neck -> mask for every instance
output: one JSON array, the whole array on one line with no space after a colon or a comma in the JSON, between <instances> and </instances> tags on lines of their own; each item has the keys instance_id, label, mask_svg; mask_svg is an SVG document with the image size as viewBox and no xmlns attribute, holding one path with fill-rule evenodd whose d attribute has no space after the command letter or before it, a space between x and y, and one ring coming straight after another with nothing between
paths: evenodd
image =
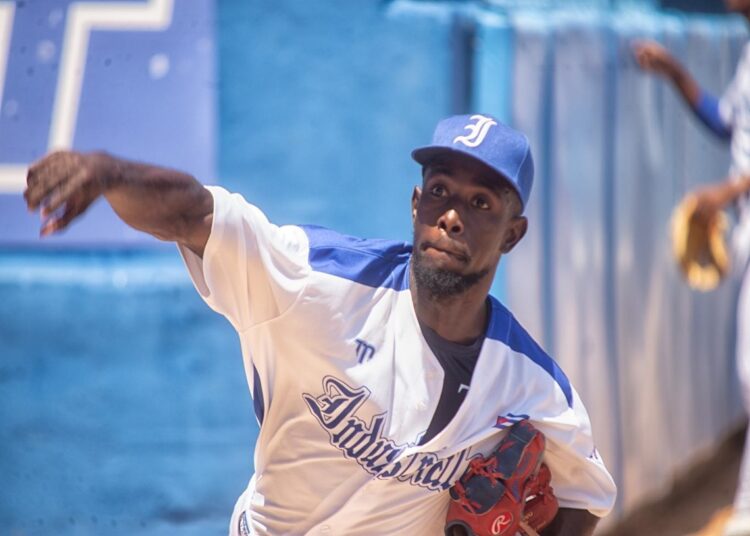
<instances>
[{"instance_id":1,"label":"neck","mask_svg":"<svg viewBox=\"0 0 750 536\"><path fill-rule=\"evenodd\" d=\"M410 290L416 314L420 322L427 325L441 337L449 341L465 344L473 342L485 332L488 316L488 310L486 302L493 276L492 272L486 275L480 282L461 294L453 297L436 300L426 291L417 287L413 272L410 275Z\"/></svg>"}]
</instances>

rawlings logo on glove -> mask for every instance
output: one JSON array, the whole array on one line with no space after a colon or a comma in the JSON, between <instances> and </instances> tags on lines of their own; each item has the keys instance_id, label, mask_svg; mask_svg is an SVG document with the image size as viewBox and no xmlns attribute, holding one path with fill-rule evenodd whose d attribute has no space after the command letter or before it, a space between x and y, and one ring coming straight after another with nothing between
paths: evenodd
<instances>
[{"instance_id":1,"label":"rawlings logo on glove","mask_svg":"<svg viewBox=\"0 0 750 536\"><path fill-rule=\"evenodd\" d=\"M451 500L446 521L445 536L514 536L518 534L533 536L550 523L557 513L558 504L550 485L551 475L549 469L542 461L545 445L544 435L533 427L528 421L524 420L513 425L493 453L486 458L481 456L472 460L466 472L450 489Z\"/></svg>"}]
</instances>

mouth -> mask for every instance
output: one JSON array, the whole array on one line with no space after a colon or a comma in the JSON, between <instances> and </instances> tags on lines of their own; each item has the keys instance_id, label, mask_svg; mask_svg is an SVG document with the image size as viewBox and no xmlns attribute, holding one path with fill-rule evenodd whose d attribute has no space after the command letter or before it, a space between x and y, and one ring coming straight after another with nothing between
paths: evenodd
<instances>
[{"instance_id":1,"label":"mouth","mask_svg":"<svg viewBox=\"0 0 750 536\"><path fill-rule=\"evenodd\" d=\"M447 246L442 244L437 244L430 242L425 242L421 245L420 249L424 252L428 250L432 250L438 253L449 257L465 264L469 262L469 255L462 250L456 247Z\"/></svg>"}]
</instances>

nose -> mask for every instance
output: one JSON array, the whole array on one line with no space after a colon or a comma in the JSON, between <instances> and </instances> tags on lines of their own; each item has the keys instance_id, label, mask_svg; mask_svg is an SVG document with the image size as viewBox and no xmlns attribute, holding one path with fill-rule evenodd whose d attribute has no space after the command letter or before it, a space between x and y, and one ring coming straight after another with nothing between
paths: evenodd
<instances>
[{"instance_id":1,"label":"nose","mask_svg":"<svg viewBox=\"0 0 750 536\"><path fill-rule=\"evenodd\" d=\"M442 214L438 220L438 228L450 235L459 235L463 233L464 227L458 212L454 208L450 208Z\"/></svg>"}]
</instances>

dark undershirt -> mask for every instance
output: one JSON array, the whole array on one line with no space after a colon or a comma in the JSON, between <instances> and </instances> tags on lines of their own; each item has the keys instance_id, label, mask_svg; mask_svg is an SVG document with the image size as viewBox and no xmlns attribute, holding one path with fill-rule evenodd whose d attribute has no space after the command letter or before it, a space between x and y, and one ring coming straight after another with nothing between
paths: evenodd
<instances>
[{"instance_id":1,"label":"dark undershirt","mask_svg":"<svg viewBox=\"0 0 750 536\"><path fill-rule=\"evenodd\" d=\"M443 338L425 324L419 322L424 338L431 350L444 370L444 377L441 395L430 425L420 440L420 444L424 444L444 429L456 414L468 391L474 369L485 338L484 334L471 344L465 345L449 341Z\"/></svg>"}]
</instances>

